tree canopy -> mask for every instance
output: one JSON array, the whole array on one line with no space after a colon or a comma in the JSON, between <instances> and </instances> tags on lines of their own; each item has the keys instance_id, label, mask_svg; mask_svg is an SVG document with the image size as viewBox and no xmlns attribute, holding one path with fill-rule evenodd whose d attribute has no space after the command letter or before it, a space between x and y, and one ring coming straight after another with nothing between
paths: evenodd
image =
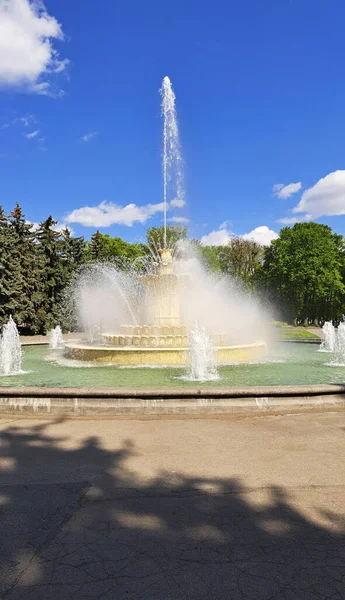
<instances>
[{"instance_id":1,"label":"tree canopy","mask_svg":"<svg viewBox=\"0 0 345 600\"><path fill-rule=\"evenodd\" d=\"M182 240L186 240L188 236L188 228L184 226L176 225L167 225L166 232L166 237L167 247L172 248L176 245L176 243ZM164 227L163 226L159 227L152 227L147 230L146 236L147 240L147 244L155 249L159 249L164 247Z\"/></svg>"},{"instance_id":2,"label":"tree canopy","mask_svg":"<svg viewBox=\"0 0 345 600\"><path fill-rule=\"evenodd\" d=\"M87 262L112 261L121 269L132 268L132 263L145 265L147 258L153 258L163 246L163 227L152 227L148 229L146 243L131 242L96 231L88 242L81 236L75 238L67 228L58 231L56 221L50 216L34 231L31 224L27 222L19 203L8 216L0 205L0 327L12 315L23 333L43 333L59 323L66 329L74 327L73 311L67 312L65 306L71 283L81 267ZM345 244L343 236L334 233L329 226L310 222L282 228L279 238L264 248L254 242L238 238L231 238L226 246L202 246L198 240L190 240L191 246L198 251L201 260L207 269L224 274L235 280L250 294L259 294L280 309L282 319L292 322L310 322L320 320L341 319L345 309ZM167 245L174 248L179 241L188 239L188 228L177 225L167 225Z\"/></svg>"},{"instance_id":3,"label":"tree canopy","mask_svg":"<svg viewBox=\"0 0 345 600\"><path fill-rule=\"evenodd\" d=\"M280 306L282 312L288 320L308 320L339 318L344 310L344 278L345 250L343 237L333 233L329 226L312 222L294 224L292 228L287 226L281 230L280 237L272 242L270 246L265 249L262 273L262 282L271 300Z\"/></svg>"}]
</instances>

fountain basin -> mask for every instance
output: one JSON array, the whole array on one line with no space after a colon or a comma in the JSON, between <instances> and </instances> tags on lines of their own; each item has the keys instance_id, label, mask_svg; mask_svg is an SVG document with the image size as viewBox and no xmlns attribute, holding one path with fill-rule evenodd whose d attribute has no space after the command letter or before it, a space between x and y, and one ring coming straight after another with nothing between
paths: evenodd
<instances>
[{"instance_id":1,"label":"fountain basin","mask_svg":"<svg viewBox=\"0 0 345 600\"><path fill-rule=\"evenodd\" d=\"M148 347L126 346L96 346L88 344L76 343L71 342L66 344L66 356L71 359L79 361L84 361L92 363L112 364L120 366L163 366L167 365L180 366L186 365L188 361L188 347ZM240 345L216 346L216 360L219 365L226 365L235 362L246 362L259 359L264 355L266 347L265 342L256 342L248 344Z\"/></svg>"}]
</instances>

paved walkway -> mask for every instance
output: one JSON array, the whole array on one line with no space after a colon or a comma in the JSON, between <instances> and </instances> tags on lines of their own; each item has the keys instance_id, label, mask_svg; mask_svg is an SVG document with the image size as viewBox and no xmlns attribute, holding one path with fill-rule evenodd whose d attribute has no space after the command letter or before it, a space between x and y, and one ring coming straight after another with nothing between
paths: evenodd
<instances>
[{"instance_id":1,"label":"paved walkway","mask_svg":"<svg viewBox=\"0 0 345 600\"><path fill-rule=\"evenodd\" d=\"M308 327L307 330L312 333L320 337L321 338L323 337L323 333L322 328L318 327Z\"/></svg>"},{"instance_id":2,"label":"paved walkway","mask_svg":"<svg viewBox=\"0 0 345 600\"><path fill-rule=\"evenodd\" d=\"M0 598L8 600L82 600L86 599L119 600L274 600L344 599L345 590L345 412L272 417L188 419L40 420L9 418L0 420L0 500L1 522L0 551Z\"/></svg>"}]
</instances>

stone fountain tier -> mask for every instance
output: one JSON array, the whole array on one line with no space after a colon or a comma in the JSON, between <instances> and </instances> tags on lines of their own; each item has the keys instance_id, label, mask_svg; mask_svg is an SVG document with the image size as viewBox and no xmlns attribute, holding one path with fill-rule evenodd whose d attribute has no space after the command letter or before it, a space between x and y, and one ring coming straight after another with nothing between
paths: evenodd
<instances>
[{"instance_id":1,"label":"stone fountain tier","mask_svg":"<svg viewBox=\"0 0 345 600\"><path fill-rule=\"evenodd\" d=\"M184 274L180 275L174 273L172 258L170 251L166 249L161 251L161 261L157 267L156 273L147 274L140 277L140 281L146 291L147 299L147 311L149 319L155 326L161 329L165 327L176 328L184 327L181 321L181 297L189 279L188 275Z\"/></svg>"},{"instance_id":2,"label":"stone fountain tier","mask_svg":"<svg viewBox=\"0 0 345 600\"><path fill-rule=\"evenodd\" d=\"M183 348L187 349L188 345L188 335L186 326L167 325L159 326L135 326L123 325L120 333L107 333L101 334L103 343L108 346L123 347L140 347L163 348ZM226 333L218 334L212 336L213 342L216 346L224 346L229 344L229 337Z\"/></svg>"},{"instance_id":3,"label":"stone fountain tier","mask_svg":"<svg viewBox=\"0 0 345 600\"><path fill-rule=\"evenodd\" d=\"M66 343L66 355L73 360L82 361L99 364L111 364L119 366L183 366L187 364L189 359L188 354L188 348L184 347L173 347L133 346L109 346L103 345L97 346L85 343ZM222 346L215 347L216 360L219 365L225 365L233 363L246 362L260 359L265 353L266 347L264 342L255 342L250 344Z\"/></svg>"}]
</instances>

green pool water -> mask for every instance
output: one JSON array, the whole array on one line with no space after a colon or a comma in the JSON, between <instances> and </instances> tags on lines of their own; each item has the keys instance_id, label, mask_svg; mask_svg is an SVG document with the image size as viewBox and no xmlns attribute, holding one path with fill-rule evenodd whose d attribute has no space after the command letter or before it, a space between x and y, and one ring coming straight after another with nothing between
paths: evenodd
<instances>
[{"instance_id":1,"label":"green pool water","mask_svg":"<svg viewBox=\"0 0 345 600\"><path fill-rule=\"evenodd\" d=\"M178 368L120 368L112 366L93 367L85 366L67 366L61 358L56 361L52 352L42 345L23 348L23 374L7 377L0 377L0 386L85 387L130 387L153 386L195 386L196 382L184 380L185 370ZM219 380L202 383L196 385L219 386L238 386L333 383L345 383L345 366L330 366L331 355L318 352L319 345L309 344L282 343L272 345L265 361L259 363L241 364L219 368Z\"/></svg>"}]
</instances>

